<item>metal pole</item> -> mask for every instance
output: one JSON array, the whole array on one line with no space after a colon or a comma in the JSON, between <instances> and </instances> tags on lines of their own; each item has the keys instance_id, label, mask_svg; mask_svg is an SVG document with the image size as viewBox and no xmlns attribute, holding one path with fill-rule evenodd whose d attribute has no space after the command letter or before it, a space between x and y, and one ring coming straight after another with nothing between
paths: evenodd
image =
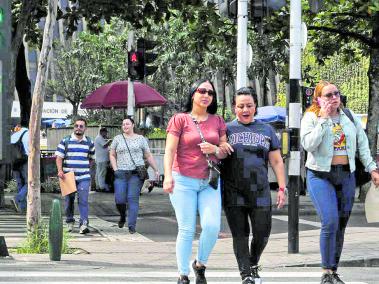
<instances>
[{"instance_id":1,"label":"metal pole","mask_svg":"<svg viewBox=\"0 0 379 284\"><path fill-rule=\"evenodd\" d=\"M237 89L247 86L247 31L248 17L247 8L248 0L238 0L238 18L237 49L237 81L236 83Z\"/></svg>"},{"instance_id":2,"label":"metal pole","mask_svg":"<svg viewBox=\"0 0 379 284\"><path fill-rule=\"evenodd\" d=\"M128 78L128 91L127 110L127 115L131 117L134 117L135 105L135 100L134 89L133 80L130 79L132 78ZM129 31L128 34L128 51L131 51L134 45L134 33L133 31Z\"/></svg>"},{"instance_id":3,"label":"metal pole","mask_svg":"<svg viewBox=\"0 0 379 284\"><path fill-rule=\"evenodd\" d=\"M290 0L290 65L289 88L288 113L289 113L288 126L290 130L290 155L288 171L289 181L288 230L288 253L299 253L299 199L300 177L300 140L299 136L300 132L301 107L300 100L301 61L302 32L301 25L301 0Z\"/></svg>"}]
</instances>

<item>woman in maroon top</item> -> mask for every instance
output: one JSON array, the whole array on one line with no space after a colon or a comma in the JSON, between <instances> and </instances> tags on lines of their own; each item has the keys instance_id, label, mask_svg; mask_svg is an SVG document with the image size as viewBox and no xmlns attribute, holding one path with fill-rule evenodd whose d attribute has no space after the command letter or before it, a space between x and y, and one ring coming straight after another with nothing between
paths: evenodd
<instances>
[{"instance_id":1,"label":"woman in maroon top","mask_svg":"<svg viewBox=\"0 0 379 284\"><path fill-rule=\"evenodd\" d=\"M164 192L170 193L170 199L175 211L178 224L178 233L176 245L177 263L180 276L177 283L182 284L190 283L188 278L190 259L192 252L192 244L196 229L196 217L199 212L202 231L200 236L197 257L192 265L196 278L196 284L207 283L205 277L205 268L209 255L217 240L220 227L221 209L221 203L220 186L215 190L208 183L209 170L206 155L215 162L224 155L217 146L221 143L226 143L226 126L224 120L216 114L217 108L217 101L214 87L210 80L202 79L195 82L190 89L186 106L185 112L176 114L170 119L167 129L167 136L164 160L165 177L163 185ZM202 142L201 136L196 126L195 121L197 122L206 142Z\"/></svg>"}]
</instances>

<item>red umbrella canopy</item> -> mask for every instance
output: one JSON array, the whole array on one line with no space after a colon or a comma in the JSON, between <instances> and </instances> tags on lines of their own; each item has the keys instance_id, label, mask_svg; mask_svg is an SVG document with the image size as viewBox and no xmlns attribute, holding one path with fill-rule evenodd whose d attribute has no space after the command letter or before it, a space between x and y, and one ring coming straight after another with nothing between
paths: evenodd
<instances>
[{"instance_id":1,"label":"red umbrella canopy","mask_svg":"<svg viewBox=\"0 0 379 284\"><path fill-rule=\"evenodd\" d=\"M118 81L106 84L100 87L94 91L84 99L82 103L81 108L93 109L108 108L126 108L128 99L128 81ZM165 105L167 103L167 99L165 98L153 88L146 84L139 82L134 82L135 103L136 107L157 106Z\"/></svg>"}]
</instances>

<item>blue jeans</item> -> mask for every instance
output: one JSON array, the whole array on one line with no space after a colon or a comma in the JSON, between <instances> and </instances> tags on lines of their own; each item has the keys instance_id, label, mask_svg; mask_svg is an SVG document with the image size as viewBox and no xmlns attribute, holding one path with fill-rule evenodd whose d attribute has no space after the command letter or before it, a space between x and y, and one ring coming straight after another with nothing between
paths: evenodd
<instances>
[{"instance_id":1,"label":"blue jeans","mask_svg":"<svg viewBox=\"0 0 379 284\"><path fill-rule=\"evenodd\" d=\"M26 210L27 204L28 181L28 165L27 161L16 170L13 170L13 177L16 181L17 185L17 193L15 196L15 200L21 210Z\"/></svg>"},{"instance_id":2,"label":"blue jeans","mask_svg":"<svg viewBox=\"0 0 379 284\"><path fill-rule=\"evenodd\" d=\"M332 169L329 173L323 173L310 170L307 170L307 187L312 201L321 220L320 247L322 262L323 269L329 269L336 271L338 266L343 246L345 229L347 225L353 205L356 184L354 174L340 168L336 169Z\"/></svg>"},{"instance_id":3,"label":"blue jeans","mask_svg":"<svg viewBox=\"0 0 379 284\"><path fill-rule=\"evenodd\" d=\"M90 180L84 180L82 181L76 181L77 192L74 192L66 196L65 197L65 205L66 223L71 223L75 222L74 215L74 205L76 193L78 194L78 204L80 216L80 221L79 225L83 224L88 225L88 213L89 211L88 198L90 187Z\"/></svg>"},{"instance_id":4,"label":"blue jeans","mask_svg":"<svg viewBox=\"0 0 379 284\"><path fill-rule=\"evenodd\" d=\"M178 232L176 244L176 252L178 268L180 275L188 275L190 271L189 266L192 250L192 245L196 229L196 223L197 211L199 212L202 231L200 236L197 257L197 261L206 265L209 256L218 238L218 234L220 230L221 212L221 202L220 185L216 191L209 185L206 179L202 179L187 177L173 171L173 177L175 182L175 186L172 194L170 194L170 199L175 211L176 217L178 224Z\"/></svg>"},{"instance_id":5,"label":"blue jeans","mask_svg":"<svg viewBox=\"0 0 379 284\"><path fill-rule=\"evenodd\" d=\"M136 174L131 174L130 171L118 170L115 173L114 189L115 193L115 204L124 204L128 203L128 227L135 229L138 215L139 207L139 202L140 190L142 186L142 182Z\"/></svg>"}]
</instances>

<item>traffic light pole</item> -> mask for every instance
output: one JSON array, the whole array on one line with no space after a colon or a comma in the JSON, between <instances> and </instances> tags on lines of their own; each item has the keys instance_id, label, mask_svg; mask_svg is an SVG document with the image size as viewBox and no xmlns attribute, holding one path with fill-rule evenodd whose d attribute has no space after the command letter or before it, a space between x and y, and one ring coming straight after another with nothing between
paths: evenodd
<instances>
[{"instance_id":1,"label":"traffic light pole","mask_svg":"<svg viewBox=\"0 0 379 284\"><path fill-rule=\"evenodd\" d=\"M288 171L289 182L288 199L288 253L299 253L299 199L300 177L300 126L301 114L300 91L301 69L302 28L301 21L301 0L290 0L290 61L288 113L289 113L288 124L290 131L290 155Z\"/></svg>"},{"instance_id":2,"label":"traffic light pole","mask_svg":"<svg viewBox=\"0 0 379 284\"><path fill-rule=\"evenodd\" d=\"M238 0L238 22L237 45L237 85L236 83L237 89L243 87L247 87L247 35L248 13L247 5L249 0Z\"/></svg>"},{"instance_id":3,"label":"traffic light pole","mask_svg":"<svg viewBox=\"0 0 379 284\"><path fill-rule=\"evenodd\" d=\"M133 79L132 81L130 77L128 77L128 91L127 110L127 115L130 117L134 117L135 107L135 99L134 90ZM128 51L129 53L132 49L134 44L134 33L133 31L129 31L128 34Z\"/></svg>"}]
</instances>

